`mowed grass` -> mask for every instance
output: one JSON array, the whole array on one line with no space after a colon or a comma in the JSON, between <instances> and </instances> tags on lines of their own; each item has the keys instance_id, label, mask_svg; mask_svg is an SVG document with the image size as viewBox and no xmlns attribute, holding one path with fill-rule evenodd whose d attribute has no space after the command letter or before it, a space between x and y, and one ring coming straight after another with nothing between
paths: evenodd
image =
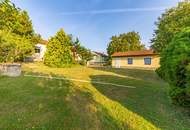
<instances>
[{"instance_id":1,"label":"mowed grass","mask_svg":"<svg viewBox=\"0 0 190 130\"><path fill-rule=\"evenodd\" d=\"M118 69L104 68L89 68L78 66L70 68L49 68L40 63L36 63L34 64L23 64L23 68L24 74L41 75L45 75L51 78L38 78L21 76L16 78L0 77L0 129L39 129L50 130L54 129L59 130L134 130L152 130L156 129L171 130L190 130L190 117L185 109L172 105L167 95L168 85L158 78L154 71ZM84 83L71 81L52 79L50 76L80 79L91 81L90 83ZM95 84L93 81L98 81L136 87L134 88L121 87L110 85Z\"/></svg>"}]
</instances>

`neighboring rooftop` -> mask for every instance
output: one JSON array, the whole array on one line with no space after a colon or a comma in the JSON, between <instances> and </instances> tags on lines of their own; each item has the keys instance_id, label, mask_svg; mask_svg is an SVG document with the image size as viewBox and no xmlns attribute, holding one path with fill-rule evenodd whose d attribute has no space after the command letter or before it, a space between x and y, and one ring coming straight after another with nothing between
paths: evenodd
<instances>
[{"instance_id":1,"label":"neighboring rooftop","mask_svg":"<svg viewBox=\"0 0 190 130\"><path fill-rule=\"evenodd\" d=\"M40 44L47 45L48 43L48 41L46 40L42 40L38 43Z\"/></svg>"},{"instance_id":2,"label":"neighboring rooftop","mask_svg":"<svg viewBox=\"0 0 190 130\"><path fill-rule=\"evenodd\" d=\"M152 50L142 50L140 51L133 51L121 52L117 52L112 55L112 57L120 57L133 56L146 56L155 55L159 55L157 54Z\"/></svg>"},{"instance_id":3,"label":"neighboring rooftop","mask_svg":"<svg viewBox=\"0 0 190 130\"><path fill-rule=\"evenodd\" d=\"M107 57L107 55L101 52L98 52L94 51L92 52L103 57Z\"/></svg>"}]
</instances>

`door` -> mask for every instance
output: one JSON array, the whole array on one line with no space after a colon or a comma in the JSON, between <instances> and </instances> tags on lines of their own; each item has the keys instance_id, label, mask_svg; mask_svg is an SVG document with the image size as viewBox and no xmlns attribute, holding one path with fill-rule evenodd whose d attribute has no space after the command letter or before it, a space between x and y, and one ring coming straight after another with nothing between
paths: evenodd
<instances>
[{"instance_id":1,"label":"door","mask_svg":"<svg viewBox=\"0 0 190 130\"><path fill-rule=\"evenodd\" d=\"M120 68L120 58L116 58L115 61L115 66L116 68Z\"/></svg>"}]
</instances>

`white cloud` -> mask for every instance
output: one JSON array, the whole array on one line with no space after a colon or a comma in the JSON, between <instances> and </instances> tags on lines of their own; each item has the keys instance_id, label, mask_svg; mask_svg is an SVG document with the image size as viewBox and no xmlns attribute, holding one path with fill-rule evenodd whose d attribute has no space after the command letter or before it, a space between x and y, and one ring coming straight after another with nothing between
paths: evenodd
<instances>
[{"instance_id":1,"label":"white cloud","mask_svg":"<svg viewBox=\"0 0 190 130\"><path fill-rule=\"evenodd\" d=\"M151 8L131 8L115 9L111 9L97 10L83 11L67 12L63 12L59 14L64 15L76 15L91 14L106 14L115 13L119 13L134 12L145 12L158 11L162 11L167 9L169 7L153 7Z\"/></svg>"}]
</instances>

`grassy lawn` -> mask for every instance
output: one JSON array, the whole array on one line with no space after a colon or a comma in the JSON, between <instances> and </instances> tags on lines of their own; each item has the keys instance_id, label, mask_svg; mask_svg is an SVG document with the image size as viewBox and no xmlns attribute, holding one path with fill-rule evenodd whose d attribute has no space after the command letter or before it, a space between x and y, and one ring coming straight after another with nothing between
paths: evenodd
<instances>
[{"instance_id":1,"label":"grassy lawn","mask_svg":"<svg viewBox=\"0 0 190 130\"><path fill-rule=\"evenodd\" d=\"M189 123L190 125L190 116L188 116L187 111L179 107L172 105L167 95L168 85L158 78L154 71L118 69L104 68L89 68L78 66L70 68L49 68L39 63L31 64L23 64L23 68L24 74L43 75L49 76L49 79L20 76L16 78L0 77L0 129L21 129L50 130L54 129L59 130L126 130L152 130L156 129L171 130L190 130ZM50 76L62 77L79 79L91 81L90 83L83 83L74 81L70 81L53 79ZM119 86L97 84L92 81L98 81L136 87L137 88L117 87Z\"/></svg>"}]
</instances>

